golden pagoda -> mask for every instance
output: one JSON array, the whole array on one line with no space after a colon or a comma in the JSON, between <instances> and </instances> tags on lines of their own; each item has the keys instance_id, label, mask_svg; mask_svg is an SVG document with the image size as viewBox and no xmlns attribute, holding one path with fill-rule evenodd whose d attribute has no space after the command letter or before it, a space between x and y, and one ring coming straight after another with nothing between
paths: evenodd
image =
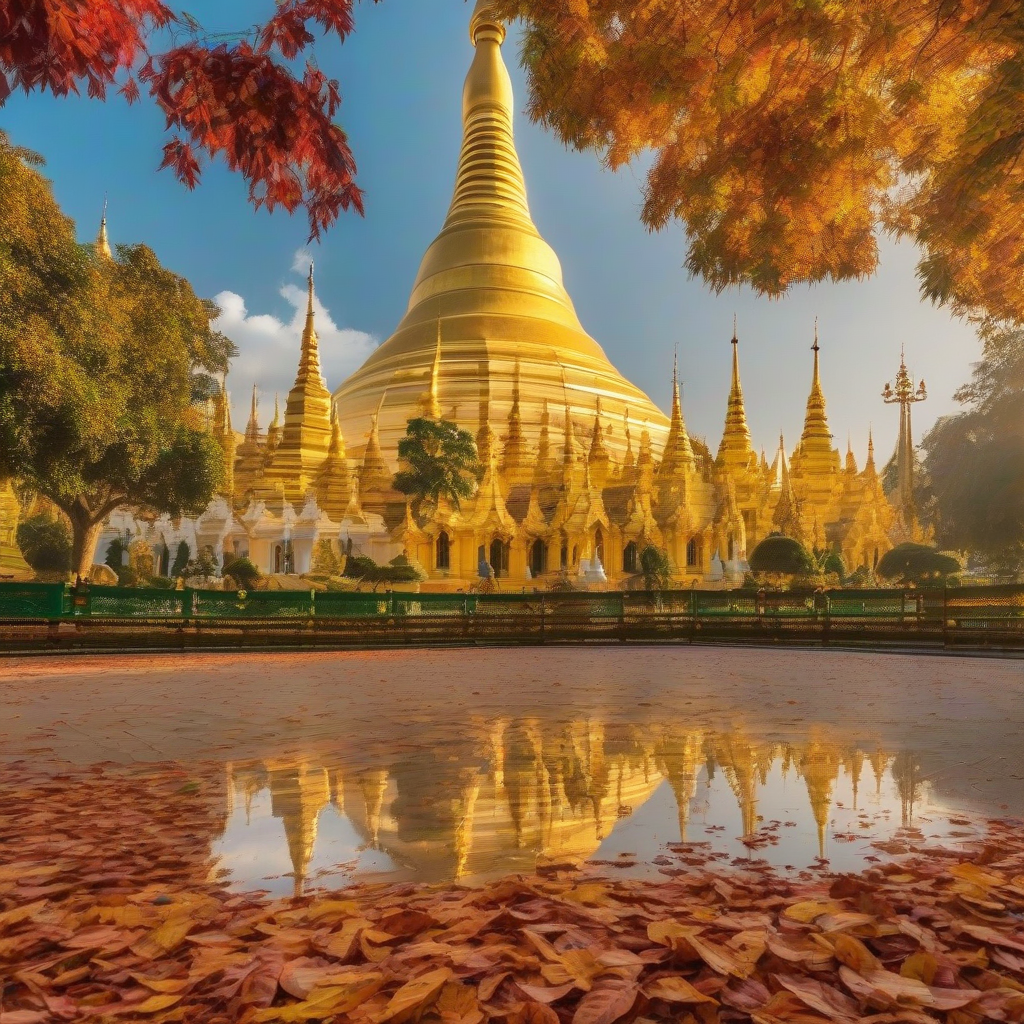
<instances>
[{"instance_id":1,"label":"golden pagoda","mask_svg":"<svg viewBox=\"0 0 1024 1024\"><path fill-rule=\"evenodd\" d=\"M315 327L313 267L311 263L308 279L308 298L306 320L301 342L300 362L295 382L286 402L284 423L279 442L268 454L268 460L263 475L267 493L278 493L291 503L301 503L309 490L314 487L331 451L332 437L335 433L331 413L331 397L321 373L318 338ZM279 418L275 401L275 424Z\"/></svg>"},{"instance_id":2,"label":"golden pagoda","mask_svg":"<svg viewBox=\"0 0 1024 1024\"><path fill-rule=\"evenodd\" d=\"M484 417L503 424L512 410L516 389L522 390L517 417L528 445L536 449L545 401L568 408L571 418L590 424L598 397L609 420L647 427L659 442L667 435L668 420L649 398L615 369L599 345L583 329L563 284L560 261L533 224L513 135L513 92L501 49L507 32L485 0L479 1L471 19L470 36L476 51L463 94L464 136L452 202L443 229L424 255L406 313L395 332L335 394L343 433L355 444L376 412L378 441L386 457L393 455L410 419L422 414L421 396L441 383L445 407L472 408L485 390L488 402L479 404ZM626 436L617 431L603 441L616 459L625 454ZM439 325L443 321L443 345L438 353ZM520 439L514 434L516 459ZM481 430L493 425L483 420Z\"/></svg>"}]
</instances>

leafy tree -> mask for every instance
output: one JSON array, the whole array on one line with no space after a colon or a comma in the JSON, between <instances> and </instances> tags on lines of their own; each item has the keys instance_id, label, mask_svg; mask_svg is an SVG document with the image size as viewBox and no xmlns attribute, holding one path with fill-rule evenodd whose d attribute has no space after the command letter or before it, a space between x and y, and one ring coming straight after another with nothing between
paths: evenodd
<instances>
[{"instance_id":1,"label":"leafy tree","mask_svg":"<svg viewBox=\"0 0 1024 1024\"><path fill-rule=\"evenodd\" d=\"M667 553L653 545L648 545L641 551L639 559L639 574L643 581L645 589L649 591L658 590L666 590L670 585L673 572L673 568Z\"/></svg>"},{"instance_id":2,"label":"leafy tree","mask_svg":"<svg viewBox=\"0 0 1024 1024\"><path fill-rule=\"evenodd\" d=\"M191 556L191 552L188 543L181 539L177 547L171 570L171 576L175 578L183 576L190 560Z\"/></svg>"},{"instance_id":3,"label":"leafy tree","mask_svg":"<svg viewBox=\"0 0 1024 1024\"><path fill-rule=\"evenodd\" d=\"M16 535L16 541L26 561L33 570L40 572L66 574L71 570L72 540L66 525L60 520L45 514L37 514L18 524Z\"/></svg>"},{"instance_id":4,"label":"leafy tree","mask_svg":"<svg viewBox=\"0 0 1024 1024\"><path fill-rule=\"evenodd\" d=\"M836 576L842 583L846 577L846 565L840 553L834 549L827 550L814 553L814 560L820 573L827 576Z\"/></svg>"},{"instance_id":5,"label":"leafy tree","mask_svg":"<svg viewBox=\"0 0 1024 1024\"><path fill-rule=\"evenodd\" d=\"M937 549L926 545L907 542L896 546L885 554L880 560L876 569L877 574L887 579L923 585L929 582L937 582L961 571L961 565L954 557L940 553Z\"/></svg>"},{"instance_id":6,"label":"leafy tree","mask_svg":"<svg viewBox=\"0 0 1024 1024\"><path fill-rule=\"evenodd\" d=\"M164 269L145 246L120 247L112 260L76 243L73 225L59 210L50 188L27 153L13 147L0 132L0 475L11 475L50 499L70 520L73 539L73 571L88 574L103 520L119 506L178 515L199 512L213 495L223 473L221 453L192 402L196 390L211 373L225 370L233 345L209 327L217 309L196 297L184 279Z\"/></svg>"},{"instance_id":7,"label":"leafy tree","mask_svg":"<svg viewBox=\"0 0 1024 1024\"><path fill-rule=\"evenodd\" d=\"M241 589L248 590L255 590L263 575L255 564L248 558L241 557L230 560L223 568L223 575L232 577Z\"/></svg>"},{"instance_id":8,"label":"leafy tree","mask_svg":"<svg viewBox=\"0 0 1024 1024\"><path fill-rule=\"evenodd\" d=\"M174 133L163 149L163 163L191 190L200 179L202 158L220 156L248 181L250 199L256 207L306 208L312 240L349 208L362 212L362 193L354 183L355 165L346 135L332 120L340 104L339 84L325 76L311 59L300 74L290 64L314 42L314 26L344 41L353 29L352 0L278 0L272 16L231 42L207 35L193 17L158 0L49 0L45 3L16 0L0 5L0 107L13 88L47 91L63 97L85 86L90 97L103 99L113 87L130 103L140 98L140 81L164 113L168 130ZM153 42L174 42L163 52L152 52Z\"/></svg>"},{"instance_id":9,"label":"leafy tree","mask_svg":"<svg viewBox=\"0 0 1024 1024\"><path fill-rule=\"evenodd\" d=\"M794 283L865 277L877 268L880 232L911 237L924 251L918 268L923 294L958 311L982 311L1010 320L1024 321L1024 260L1018 240L1024 211L1024 39L1019 0L918 0L845 0L841 3L747 0L589 0L585 3L553 3L549 0L495 0L496 11L525 21L523 60L529 75L529 113L571 147L594 151L613 169L654 152L644 190L643 223L657 231L674 219L683 222L690 243L685 267L717 290L744 281L763 294L778 295Z\"/></svg>"},{"instance_id":10,"label":"leafy tree","mask_svg":"<svg viewBox=\"0 0 1024 1024\"><path fill-rule=\"evenodd\" d=\"M399 555L386 566L380 565L368 556L351 556L347 559L344 576L372 585L374 592L381 584L397 584L419 582L425 578L425 574L404 555Z\"/></svg>"},{"instance_id":11,"label":"leafy tree","mask_svg":"<svg viewBox=\"0 0 1024 1024\"><path fill-rule=\"evenodd\" d=\"M398 456L407 467L396 474L393 485L399 492L412 496L419 502L426 500L435 503L443 496L458 510L461 500L471 496L479 469L475 442L471 434L450 421L416 418L408 422L406 435L398 443Z\"/></svg>"},{"instance_id":12,"label":"leafy tree","mask_svg":"<svg viewBox=\"0 0 1024 1024\"><path fill-rule=\"evenodd\" d=\"M127 545L121 537L115 537L108 546L104 559L104 564L118 572L123 567L124 561L124 555L127 550Z\"/></svg>"},{"instance_id":13,"label":"leafy tree","mask_svg":"<svg viewBox=\"0 0 1024 1024\"><path fill-rule=\"evenodd\" d=\"M216 562L212 556L205 551L201 551L195 558L189 560L183 571L183 576L187 579L193 579L197 578L206 579L216 576L218 569Z\"/></svg>"},{"instance_id":14,"label":"leafy tree","mask_svg":"<svg viewBox=\"0 0 1024 1024\"><path fill-rule=\"evenodd\" d=\"M816 565L812 556L798 540L778 534L771 534L760 542L751 554L749 560L750 572L784 576L798 576L809 575L815 572Z\"/></svg>"},{"instance_id":15,"label":"leafy tree","mask_svg":"<svg viewBox=\"0 0 1024 1024\"><path fill-rule=\"evenodd\" d=\"M989 323L982 324L983 357L975 366L972 379L956 396L967 407L963 413L941 419L923 440L924 457L920 503L924 515L935 524L939 544L947 549L971 551L999 571L1018 572L1024 564L1024 329Z\"/></svg>"}]
</instances>

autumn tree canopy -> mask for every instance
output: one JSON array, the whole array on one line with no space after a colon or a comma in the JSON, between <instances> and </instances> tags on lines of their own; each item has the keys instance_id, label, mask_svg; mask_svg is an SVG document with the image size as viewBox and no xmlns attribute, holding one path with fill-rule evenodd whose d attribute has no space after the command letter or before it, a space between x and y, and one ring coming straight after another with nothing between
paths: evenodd
<instances>
[{"instance_id":1,"label":"autumn tree canopy","mask_svg":"<svg viewBox=\"0 0 1024 1024\"><path fill-rule=\"evenodd\" d=\"M912 238L923 248L919 272L923 294L959 313L1022 322L1024 312L1024 21L1019 0L690 0L495 0L496 10L526 22L523 60L530 78L529 113L572 147L596 151L613 169L653 152L644 192L643 221L652 231L681 220L690 236L686 267L718 290L744 281L763 294L779 295L794 283L863 277L876 270L880 232Z\"/></svg>"},{"instance_id":2,"label":"autumn tree canopy","mask_svg":"<svg viewBox=\"0 0 1024 1024\"><path fill-rule=\"evenodd\" d=\"M299 74L289 65L314 41L314 28L345 40L353 29L352 0L277 0L274 16L227 42L205 36L196 20L158 0L6 0L0 4L0 107L14 89L50 91L60 97L85 90L90 97L104 99L112 89L132 103L146 90L164 112L170 138L164 147L163 162L190 189L200 180L203 159L220 156L248 181L250 200L258 207L307 210L312 239L335 221L341 211L362 210L362 193L355 183L356 166L345 133L333 120L341 101L338 83L327 78L310 60ZM150 52L153 40L171 44L160 52Z\"/></svg>"}]
</instances>

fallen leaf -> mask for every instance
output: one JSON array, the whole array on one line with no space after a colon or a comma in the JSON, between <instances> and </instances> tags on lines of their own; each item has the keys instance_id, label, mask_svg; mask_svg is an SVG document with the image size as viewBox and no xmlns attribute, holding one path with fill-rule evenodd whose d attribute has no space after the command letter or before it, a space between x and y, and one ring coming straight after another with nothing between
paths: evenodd
<instances>
[{"instance_id":1,"label":"fallen leaf","mask_svg":"<svg viewBox=\"0 0 1024 1024\"><path fill-rule=\"evenodd\" d=\"M683 978L675 976L666 976L654 980L644 985L643 992L650 998L660 999L675 1003L692 1004L709 1003L717 1005L716 1000L699 991Z\"/></svg>"}]
</instances>

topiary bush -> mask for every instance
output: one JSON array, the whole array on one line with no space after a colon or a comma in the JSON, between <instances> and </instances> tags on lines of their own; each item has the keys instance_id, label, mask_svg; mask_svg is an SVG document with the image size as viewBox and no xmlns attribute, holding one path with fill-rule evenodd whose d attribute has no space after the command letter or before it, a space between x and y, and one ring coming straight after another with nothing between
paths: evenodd
<instances>
[{"instance_id":1,"label":"topiary bush","mask_svg":"<svg viewBox=\"0 0 1024 1024\"><path fill-rule=\"evenodd\" d=\"M72 563L72 541L70 532L64 522L45 514L40 514L29 518L19 524L16 533L16 542L29 566L37 572L47 573L66 574L70 572Z\"/></svg>"},{"instance_id":2,"label":"topiary bush","mask_svg":"<svg viewBox=\"0 0 1024 1024\"><path fill-rule=\"evenodd\" d=\"M797 540L778 534L771 534L756 546L749 559L749 567L751 572L775 575L798 576L810 575L816 571L816 564L810 552Z\"/></svg>"}]
</instances>

